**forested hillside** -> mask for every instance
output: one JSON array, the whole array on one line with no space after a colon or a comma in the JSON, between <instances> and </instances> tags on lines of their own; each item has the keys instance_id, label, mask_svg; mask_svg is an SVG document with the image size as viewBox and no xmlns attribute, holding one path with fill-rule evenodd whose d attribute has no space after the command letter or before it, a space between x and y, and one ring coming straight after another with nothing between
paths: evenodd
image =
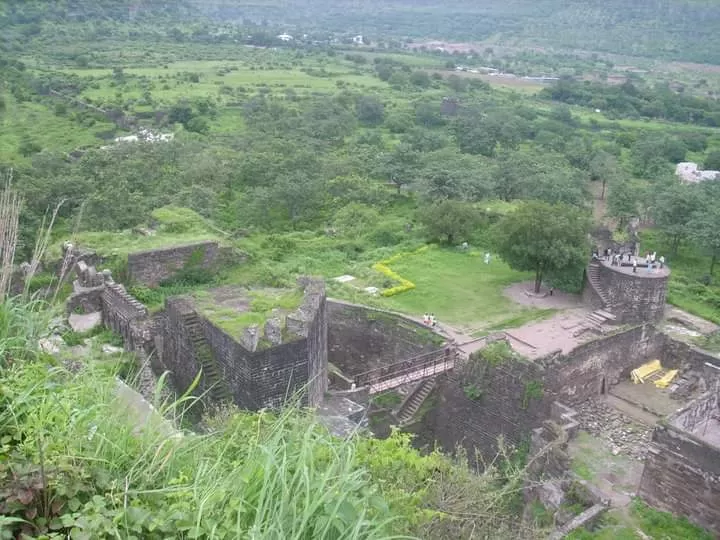
<instances>
[{"instance_id":1,"label":"forested hillside","mask_svg":"<svg viewBox=\"0 0 720 540\"><path fill-rule=\"evenodd\" d=\"M264 0L247 3L230 0L196 2L199 8L217 17L237 19L266 20L274 23L365 34L372 38L389 35L464 41L478 41L489 40L498 44L587 50L698 62L720 63L720 40L713 26L720 18L720 4L707 0L639 0L631 2L623 0L589 0L568 2L563 0L488 0L481 2L466 0L451 0L440 2L416 2L407 0L375 1L342 0L338 1L290 0L275 2Z\"/></svg>"}]
</instances>

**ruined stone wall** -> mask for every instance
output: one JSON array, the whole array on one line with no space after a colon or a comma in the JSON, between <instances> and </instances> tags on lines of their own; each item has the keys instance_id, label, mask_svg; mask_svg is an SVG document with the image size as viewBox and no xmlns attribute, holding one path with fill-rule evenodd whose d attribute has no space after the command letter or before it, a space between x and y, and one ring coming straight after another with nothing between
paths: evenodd
<instances>
[{"instance_id":1,"label":"ruined stone wall","mask_svg":"<svg viewBox=\"0 0 720 540\"><path fill-rule=\"evenodd\" d=\"M103 324L123 337L125 349L129 351L145 348L148 341L152 341L151 329L148 325L148 312L146 307L127 292L122 284L108 283L102 293L102 304Z\"/></svg>"},{"instance_id":2,"label":"ruined stone wall","mask_svg":"<svg viewBox=\"0 0 720 540\"><path fill-rule=\"evenodd\" d=\"M669 276L646 272L645 268L639 268L637 273L626 274L601 264L598 269L602 287L612 307L611 312L617 316L617 322L621 324L635 324L657 322L663 318L664 313Z\"/></svg>"},{"instance_id":3,"label":"ruined stone wall","mask_svg":"<svg viewBox=\"0 0 720 540\"><path fill-rule=\"evenodd\" d=\"M697 389L702 392L717 385L720 381L720 358L714 354L684 342L667 337L662 358L663 366L672 369L679 369L683 377L691 380L691 384L688 388L688 392Z\"/></svg>"},{"instance_id":4,"label":"ruined stone wall","mask_svg":"<svg viewBox=\"0 0 720 540\"><path fill-rule=\"evenodd\" d=\"M308 333L307 337L308 347L308 371L307 396L307 404L312 407L320 405L323 400L328 389L329 378L328 371L328 338L327 303L324 282L314 282L306 285L306 299L313 314L313 318L308 325Z\"/></svg>"},{"instance_id":5,"label":"ruined stone wall","mask_svg":"<svg viewBox=\"0 0 720 540\"><path fill-rule=\"evenodd\" d=\"M205 360L214 362L217 374L229 391L233 401L240 407L255 410L266 407L274 408L283 406L285 402L299 396L302 405L316 406L323 400L327 385L327 335L325 315L325 298L324 285L320 282L310 284L306 287L304 301L298 312L293 315L294 328L298 333L284 339L284 343L252 351L243 346L239 341L205 318L197 314L194 308L186 299L171 299L167 301L167 320L163 350L164 362L173 372L179 387L183 389L190 385L202 367L202 358L198 358L198 348L206 345L212 356ZM195 323L201 328L202 344L188 339L188 327ZM208 388L212 383L203 375L202 388Z\"/></svg>"},{"instance_id":6,"label":"ruined stone wall","mask_svg":"<svg viewBox=\"0 0 720 540\"><path fill-rule=\"evenodd\" d=\"M165 369L169 370L175 386L180 393L184 393L193 383L201 369L201 364L196 352L195 346L187 329L188 319L196 317L193 307L187 299L181 298L171 298L166 301L163 332L162 349L162 362ZM201 395L209 390L210 385L205 377L201 377L195 395Z\"/></svg>"},{"instance_id":7,"label":"ruined stone wall","mask_svg":"<svg viewBox=\"0 0 720 540\"><path fill-rule=\"evenodd\" d=\"M68 298L65 305L67 315L74 313L89 313L102 311L103 307L103 297L104 285L99 287L76 289Z\"/></svg>"},{"instance_id":8,"label":"ruined stone wall","mask_svg":"<svg viewBox=\"0 0 720 540\"><path fill-rule=\"evenodd\" d=\"M717 392L703 396L675 415L670 417L666 425L658 425L654 431L644 469L638 494L649 504L662 510L685 516L691 521L708 529L720 537L720 448L699 437L692 434L682 426L692 429L698 421L710 414L712 410L717 414Z\"/></svg>"},{"instance_id":9,"label":"ruined stone wall","mask_svg":"<svg viewBox=\"0 0 720 540\"><path fill-rule=\"evenodd\" d=\"M428 416L426 428L446 450L451 451L460 443L472 453L476 447L485 458L492 458L497 450L497 440L501 435L507 442L517 445L529 439L531 431L552 415L553 402L560 402L572 407L600 394L605 380L605 390L629 375L630 371L649 359L661 357L664 338L651 325L634 328L581 345L566 355L556 354L530 362L514 360L488 366L480 371L471 369L471 360L447 376L438 378L438 397L436 410ZM526 399L530 385L542 388L542 399ZM474 385L481 393L480 399L472 399Z\"/></svg>"},{"instance_id":10,"label":"ruined stone wall","mask_svg":"<svg viewBox=\"0 0 720 540\"><path fill-rule=\"evenodd\" d=\"M606 391L613 385L628 377L631 371L649 359L661 358L665 338L650 325L643 325L580 345L566 355L561 355L537 360L546 368L545 392L546 398L573 406L601 393L604 385Z\"/></svg>"},{"instance_id":11,"label":"ruined stone wall","mask_svg":"<svg viewBox=\"0 0 720 540\"><path fill-rule=\"evenodd\" d=\"M472 461L477 451L484 459L492 459L498 450L498 438L502 437L505 443L516 447L529 441L530 433L546 415L544 403L535 399L525 401L526 385L534 381L542 381L544 377L541 366L523 361L508 361L498 366L488 365L485 370L475 371L471 364L475 359L453 372L438 378L436 406L432 416L434 425L433 430L435 438L446 451L453 452L459 443L464 447Z\"/></svg>"},{"instance_id":12,"label":"ruined stone wall","mask_svg":"<svg viewBox=\"0 0 720 540\"><path fill-rule=\"evenodd\" d=\"M191 263L195 264L199 267L210 270L219 263L220 248L217 242L208 241L189 245L138 252L128 255L128 274L131 281L150 286L156 286L171 277Z\"/></svg>"},{"instance_id":13,"label":"ruined stone wall","mask_svg":"<svg viewBox=\"0 0 720 540\"><path fill-rule=\"evenodd\" d=\"M327 302L328 350L328 361L339 369L346 377L351 377L374 368L400 361L425 353L437 350L442 342L440 337L435 337L427 327L408 319L375 309L337 302L331 300Z\"/></svg>"}]
</instances>

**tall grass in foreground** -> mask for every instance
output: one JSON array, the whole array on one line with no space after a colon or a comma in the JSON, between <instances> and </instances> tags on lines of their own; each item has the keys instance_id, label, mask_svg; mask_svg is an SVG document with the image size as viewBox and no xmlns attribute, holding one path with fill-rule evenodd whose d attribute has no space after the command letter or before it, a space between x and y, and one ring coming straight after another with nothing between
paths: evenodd
<instances>
[{"instance_id":1,"label":"tall grass in foreground","mask_svg":"<svg viewBox=\"0 0 720 540\"><path fill-rule=\"evenodd\" d=\"M191 538L354 539L393 538L394 517L366 470L359 466L354 442L337 440L302 413L268 414L237 414L222 423L222 430L206 435L167 436L150 424L139 429L126 404L117 397L115 378L91 367L76 374L37 361L14 364L2 372L0 403L0 428L5 458L0 466L0 515L23 519L28 523L5 524L35 536L48 530L78 538Z\"/></svg>"}]
</instances>

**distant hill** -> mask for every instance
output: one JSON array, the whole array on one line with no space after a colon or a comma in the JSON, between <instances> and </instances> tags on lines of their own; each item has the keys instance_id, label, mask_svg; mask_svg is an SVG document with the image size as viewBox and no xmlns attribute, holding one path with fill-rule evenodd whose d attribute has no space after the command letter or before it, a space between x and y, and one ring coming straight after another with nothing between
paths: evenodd
<instances>
[{"instance_id":1,"label":"distant hill","mask_svg":"<svg viewBox=\"0 0 720 540\"><path fill-rule=\"evenodd\" d=\"M106 20L129 21L139 17L156 17L161 16L167 18L185 17L197 12L195 8L191 3L183 0L54 0L4 0L0 5L0 24L17 25L40 23L46 21L73 21L80 22L88 20Z\"/></svg>"},{"instance_id":2,"label":"distant hill","mask_svg":"<svg viewBox=\"0 0 720 540\"><path fill-rule=\"evenodd\" d=\"M469 41L492 39L500 44L578 49L688 61L720 64L720 2L707 0L391 0L192 0L198 8L207 14L227 20L240 19L313 29L360 33L370 36L400 36Z\"/></svg>"}]
</instances>

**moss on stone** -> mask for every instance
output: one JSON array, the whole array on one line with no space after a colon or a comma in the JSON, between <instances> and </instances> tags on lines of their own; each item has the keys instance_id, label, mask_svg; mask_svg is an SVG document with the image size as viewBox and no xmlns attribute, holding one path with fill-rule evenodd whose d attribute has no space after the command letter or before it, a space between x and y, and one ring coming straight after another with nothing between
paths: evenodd
<instances>
[{"instance_id":1,"label":"moss on stone","mask_svg":"<svg viewBox=\"0 0 720 540\"><path fill-rule=\"evenodd\" d=\"M304 295L302 291L295 290L259 289L255 290L244 291L240 299L236 298L231 299L237 301L242 300L246 304L245 308L231 306L224 302L225 298L219 297L211 291L197 291L193 296L196 306L201 314L214 324L236 339L240 338L245 329L257 325L262 333L262 328L269 319L275 317L281 320L283 340L287 337L291 337L286 331L286 318L288 314L298 309L302 303ZM258 343L258 349L270 348L271 344L261 333Z\"/></svg>"}]
</instances>

